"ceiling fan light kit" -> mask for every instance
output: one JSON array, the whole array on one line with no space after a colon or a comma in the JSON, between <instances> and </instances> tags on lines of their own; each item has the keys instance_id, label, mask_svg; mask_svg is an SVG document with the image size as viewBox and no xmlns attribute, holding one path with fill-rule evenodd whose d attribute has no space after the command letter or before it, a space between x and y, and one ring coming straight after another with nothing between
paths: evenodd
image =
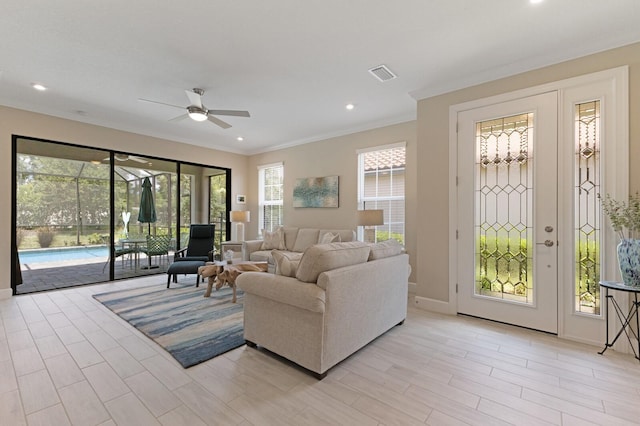
<instances>
[{"instance_id":1,"label":"ceiling fan light kit","mask_svg":"<svg viewBox=\"0 0 640 426\"><path fill-rule=\"evenodd\" d=\"M188 108L187 106L188 114L188 115L192 120L201 122L202 121L206 121L207 119L207 112L202 109L195 106L189 106Z\"/></svg>"}]
</instances>

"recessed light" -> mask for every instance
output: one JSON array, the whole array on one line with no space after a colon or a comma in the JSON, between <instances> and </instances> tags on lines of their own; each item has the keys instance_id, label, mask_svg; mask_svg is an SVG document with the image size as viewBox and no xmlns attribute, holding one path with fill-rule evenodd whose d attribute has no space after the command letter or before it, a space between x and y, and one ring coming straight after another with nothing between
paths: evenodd
<instances>
[{"instance_id":1,"label":"recessed light","mask_svg":"<svg viewBox=\"0 0 640 426\"><path fill-rule=\"evenodd\" d=\"M237 139L238 141L242 141L245 139L241 136L238 136Z\"/></svg>"},{"instance_id":2,"label":"recessed light","mask_svg":"<svg viewBox=\"0 0 640 426\"><path fill-rule=\"evenodd\" d=\"M536 4L541 3L545 0L529 0L531 4Z\"/></svg>"},{"instance_id":3,"label":"recessed light","mask_svg":"<svg viewBox=\"0 0 640 426\"><path fill-rule=\"evenodd\" d=\"M37 90L42 91L48 90L47 89L44 85L37 83L32 83L32 87Z\"/></svg>"},{"instance_id":4,"label":"recessed light","mask_svg":"<svg viewBox=\"0 0 640 426\"><path fill-rule=\"evenodd\" d=\"M348 110L353 110L355 107L355 105L351 103L348 104L344 107Z\"/></svg>"}]
</instances>

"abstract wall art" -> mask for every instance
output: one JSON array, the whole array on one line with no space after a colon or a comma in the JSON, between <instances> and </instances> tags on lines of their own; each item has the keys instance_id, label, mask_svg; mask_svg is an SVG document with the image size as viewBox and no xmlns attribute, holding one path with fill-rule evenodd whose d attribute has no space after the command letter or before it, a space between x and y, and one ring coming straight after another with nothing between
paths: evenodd
<instances>
[{"instance_id":1,"label":"abstract wall art","mask_svg":"<svg viewBox=\"0 0 640 426\"><path fill-rule=\"evenodd\" d=\"M302 208L335 208L339 207L339 176L329 176L326 177L297 178L295 184L293 191L293 207Z\"/></svg>"}]
</instances>

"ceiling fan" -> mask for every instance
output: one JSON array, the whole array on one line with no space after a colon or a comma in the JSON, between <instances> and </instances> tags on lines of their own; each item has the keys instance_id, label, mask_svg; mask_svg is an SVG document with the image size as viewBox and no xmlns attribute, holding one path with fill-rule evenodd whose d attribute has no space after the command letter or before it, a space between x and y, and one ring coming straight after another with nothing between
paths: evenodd
<instances>
[{"instance_id":1,"label":"ceiling fan","mask_svg":"<svg viewBox=\"0 0 640 426\"><path fill-rule=\"evenodd\" d=\"M145 159L141 157L133 155L115 153L113 158L117 161L124 162L130 160L135 161L141 163L147 163L149 162ZM109 161L109 157L106 158L101 161Z\"/></svg>"},{"instance_id":2,"label":"ceiling fan","mask_svg":"<svg viewBox=\"0 0 640 426\"><path fill-rule=\"evenodd\" d=\"M190 103L190 105L186 107L145 99L138 99L141 101L159 104L187 110L187 113L174 118L168 121L178 121L188 117L196 121L210 121L224 129L232 127L231 125L214 116L217 115L221 115L241 117L250 117L249 111L231 110L216 110L208 109L203 105L201 97L205 94L204 89L194 88L193 89L185 91Z\"/></svg>"}]
</instances>

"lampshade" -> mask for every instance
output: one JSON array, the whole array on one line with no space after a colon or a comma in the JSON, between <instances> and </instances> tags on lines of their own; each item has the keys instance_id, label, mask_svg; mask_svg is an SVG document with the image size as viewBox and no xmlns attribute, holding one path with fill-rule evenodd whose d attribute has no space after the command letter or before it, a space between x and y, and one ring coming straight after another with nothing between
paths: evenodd
<instances>
[{"instance_id":1,"label":"lampshade","mask_svg":"<svg viewBox=\"0 0 640 426\"><path fill-rule=\"evenodd\" d=\"M362 226L375 226L384 224L384 211L380 209L378 210L357 210L357 225Z\"/></svg>"},{"instance_id":2,"label":"lampshade","mask_svg":"<svg viewBox=\"0 0 640 426\"><path fill-rule=\"evenodd\" d=\"M250 211L230 211L230 221L233 222L241 222L243 223L250 222Z\"/></svg>"}]
</instances>

